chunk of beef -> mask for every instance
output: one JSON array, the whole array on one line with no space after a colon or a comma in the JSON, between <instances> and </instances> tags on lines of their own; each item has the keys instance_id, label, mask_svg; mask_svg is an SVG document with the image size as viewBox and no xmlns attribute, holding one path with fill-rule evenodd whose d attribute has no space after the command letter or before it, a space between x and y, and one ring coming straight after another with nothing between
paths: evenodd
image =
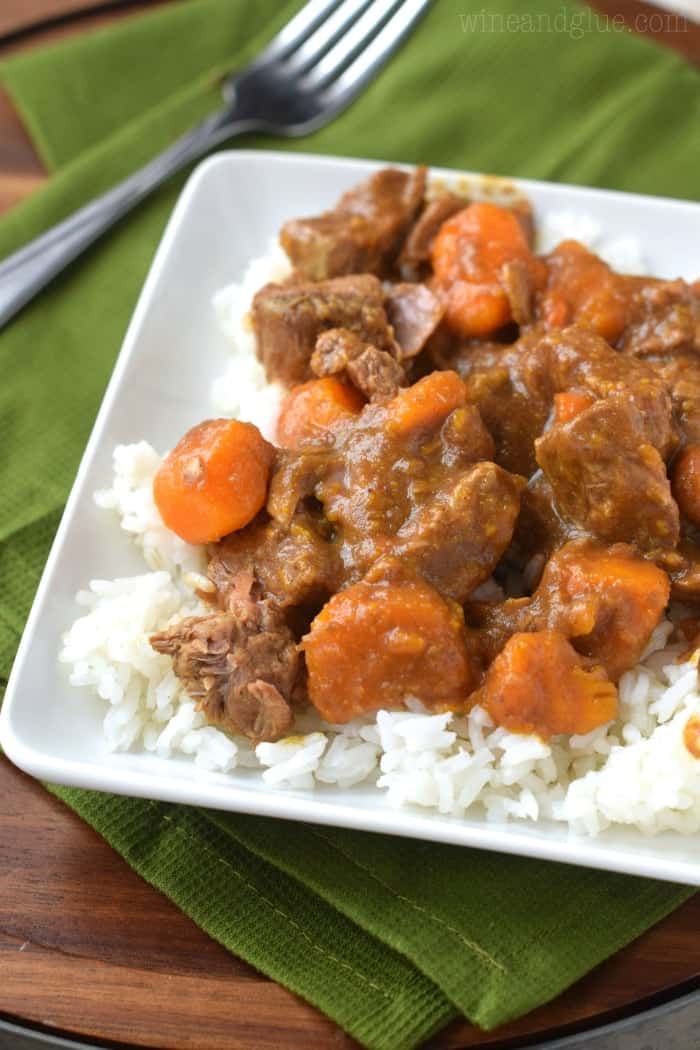
<instances>
[{"instance_id":1,"label":"chunk of beef","mask_svg":"<svg viewBox=\"0 0 700 1050\"><path fill-rule=\"evenodd\" d=\"M623 541L636 543L640 550L674 547L679 537L679 518L677 505L672 497L664 464L658 452L646 439L643 418L633 404L623 395L614 394L594 404L567 423L554 426L535 442L537 460L552 487L558 513L590 535L609 542Z\"/></svg>"},{"instance_id":2,"label":"chunk of beef","mask_svg":"<svg viewBox=\"0 0 700 1050\"><path fill-rule=\"evenodd\" d=\"M406 371L393 355L365 342L350 330L339 328L321 333L311 358L311 369L317 376L342 375L357 387L369 401L376 401L393 396L406 381Z\"/></svg>"},{"instance_id":3,"label":"chunk of beef","mask_svg":"<svg viewBox=\"0 0 700 1050\"><path fill-rule=\"evenodd\" d=\"M390 286L385 303L385 307L388 319L392 326L399 350L399 359L404 360L417 356L438 327L444 312L444 307L430 289L425 284L404 282Z\"/></svg>"},{"instance_id":4,"label":"chunk of beef","mask_svg":"<svg viewBox=\"0 0 700 1050\"><path fill-rule=\"evenodd\" d=\"M352 383L372 402L392 398L406 381L405 371L396 359L386 352L369 345L360 355L348 363L347 374Z\"/></svg>"},{"instance_id":5,"label":"chunk of beef","mask_svg":"<svg viewBox=\"0 0 700 1050\"><path fill-rule=\"evenodd\" d=\"M281 244L299 275L306 279L318 281L346 274L373 273L383 277L388 274L410 225L423 202L427 169L419 167L407 172L392 168L382 169L343 195L334 209L316 217L291 220L283 226L280 236Z\"/></svg>"},{"instance_id":6,"label":"chunk of beef","mask_svg":"<svg viewBox=\"0 0 700 1050\"><path fill-rule=\"evenodd\" d=\"M242 574L254 579L265 597L272 599L278 608L283 609L304 605L321 605L339 585L341 571L336 552L330 540L330 529L320 513L311 511L302 504L295 507L287 521L259 518L247 527L224 538L212 548L207 575L217 587L220 602L225 608ZM297 493L297 500L304 498Z\"/></svg>"},{"instance_id":7,"label":"chunk of beef","mask_svg":"<svg viewBox=\"0 0 700 1050\"><path fill-rule=\"evenodd\" d=\"M677 438L673 422L671 401L663 379L648 363L627 357L611 349L604 340L588 330L575 326L561 331L546 332L534 327L510 348L489 344L482 348L473 347L458 359L459 368L468 388L470 398L478 406L486 424L495 441L497 461L508 470L530 476L537 466L534 450L535 439L541 435L550 419L555 393L579 389L601 399L613 395L630 401L637 409L643 422L645 438L666 458L675 447Z\"/></svg>"},{"instance_id":8,"label":"chunk of beef","mask_svg":"<svg viewBox=\"0 0 700 1050\"><path fill-rule=\"evenodd\" d=\"M670 281L646 278L628 277L623 279L628 296L627 324L616 346L624 352L638 356L663 355L679 351L700 353L700 294L683 280Z\"/></svg>"},{"instance_id":9,"label":"chunk of beef","mask_svg":"<svg viewBox=\"0 0 700 1050\"><path fill-rule=\"evenodd\" d=\"M318 337L310 362L312 372L317 376L322 377L342 374L346 369L349 362L360 356L369 345L355 333L345 328L334 328L323 332Z\"/></svg>"},{"instance_id":10,"label":"chunk of beef","mask_svg":"<svg viewBox=\"0 0 700 1050\"><path fill-rule=\"evenodd\" d=\"M277 610L268 602L239 597L229 603L227 611L187 619L167 630L154 635L150 639L153 649L172 656L174 670L208 721L230 732L244 734L256 742L277 740L288 731L294 719L290 704L299 669L299 658L294 637Z\"/></svg>"},{"instance_id":11,"label":"chunk of beef","mask_svg":"<svg viewBox=\"0 0 700 1050\"><path fill-rule=\"evenodd\" d=\"M550 416L554 393L549 367L548 355L537 350L531 339L526 343L522 340L511 347L488 344L484 349L473 347L456 362L465 381L470 399L478 408L486 426L495 441L495 460L507 470L528 477L537 469L533 443L543 431Z\"/></svg>"},{"instance_id":12,"label":"chunk of beef","mask_svg":"<svg viewBox=\"0 0 700 1050\"><path fill-rule=\"evenodd\" d=\"M410 231L402 249L398 261L398 269L405 281L418 281L427 276L430 268L430 255L433 241L441 225L454 214L466 207L468 202L461 197L446 190L426 205Z\"/></svg>"},{"instance_id":13,"label":"chunk of beef","mask_svg":"<svg viewBox=\"0 0 700 1050\"><path fill-rule=\"evenodd\" d=\"M289 528L298 512L311 516L315 529L324 540L332 532L323 515L310 509L318 481L326 472L335 455L336 435L334 430L329 442L305 445L302 451L283 450L278 455L275 467L270 479L266 509L272 519Z\"/></svg>"},{"instance_id":14,"label":"chunk of beef","mask_svg":"<svg viewBox=\"0 0 700 1050\"><path fill-rule=\"evenodd\" d=\"M671 281L615 273L603 260L575 241L564 241L546 257L548 277L545 287L537 294L537 317L551 327L576 324L589 327L623 352L637 356L667 353L680 350L700 352L700 297L697 288L680 279Z\"/></svg>"},{"instance_id":15,"label":"chunk of beef","mask_svg":"<svg viewBox=\"0 0 700 1050\"><path fill-rule=\"evenodd\" d=\"M267 509L272 518L286 527L297 506L291 493L307 499L310 492L318 500L333 533L332 545L339 559L340 575L335 588L362 580L371 567L389 557L398 557L408 570L422 575L444 594L460 600L489 576L509 543L518 509L519 493L525 482L483 460L491 456L494 447L475 407L459 403L459 380L453 375L436 383L430 376L420 382L442 389L442 399L434 389L423 400L421 385L400 392L394 400L367 405L361 414L334 431L332 444L302 450L284 457L272 478Z\"/></svg>"},{"instance_id":16,"label":"chunk of beef","mask_svg":"<svg viewBox=\"0 0 700 1050\"><path fill-rule=\"evenodd\" d=\"M290 706L276 687L263 679L256 679L242 692L235 710L236 723L241 727L241 731L255 742L274 742L286 734L294 721Z\"/></svg>"},{"instance_id":17,"label":"chunk of beef","mask_svg":"<svg viewBox=\"0 0 700 1050\"><path fill-rule=\"evenodd\" d=\"M520 493L525 482L490 462L482 462L457 476L435 492L434 496L413 512L397 531L393 549L402 561L415 567L416 571L444 595L461 601L489 577L511 540L520 505Z\"/></svg>"},{"instance_id":18,"label":"chunk of beef","mask_svg":"<svg viewBox=\"0 0 700 1050\"><path fill-rule=\"evenodd\" d=\"M672 402L674 419L683 444L700 444L700 355L694 352L677 350L662 356L645 356L644 363L656 373L666 386Z\"/></svg>"},{"instance_id":19,"label":"chunk of beef","mask_svg":"<svg viewBox=\"0 0 700 1050\"><path fill-rule=\"evenodd\" d=\"M334 446L324 451L314 449L312 467L317 479L314 491L332 528L342 567L344 584L356 582L380 559L397 555L410 570L420 573L444 594L460 600L489 576L510 541L518 509L520 488L525 483L490 463L478 462L492 451L492 444L474 406L460 406L429 418L412 409L415 426L391 426L398 410L394 401L371 405L336 433ZM268 505L271 514L288 514L288 506L276 493L297 486L296 475L305 476L306 451L286 463L279 487L273 478Z\"/></svg>"},{"instance_id":20,"label":"chunk of beef","mask_svg":"<svg viewBox=\"0 0 700 1050\"><path fill-rule=\"evenodd\" d=\"M665 460L674 450L677 443L677 435L673 424L672 407L666 384L653 368L643 361L630 359L610 349L606 342L584 328L573 326L562 331L549 333L544 340L550 358L556 391L564 391L579 388L598 398L605 398L612 394L630 401L641 415L645 439L656 448Z\"/></svg>"},{"instance_id":21,"label":"chunk of beef","mask_svg":"<svg viewBox=\"0 0 700 1050\"><path fill-rule=\"evenodd\" d=\"M440 434L442 449L441 456L444 466L465 465L486 460L494 460L494 443L475 405L467 404L452 411L443 424Z\"/></svg>"},{"instance_id":22,"label":"chunk of beef","mask_svg":"<svg viewBox=\"0 0 700 1050\"><path fill-rule=\"evenodd\" d=\"M394 337L384 309L382 286L378 279L368 273L313 283L267 284L254 297L252 309L253 324L256 335L258 356L264 366L268 380L291 384L312 378L310 360L319 334L329 329L346 328L378 349L394 351Z\"/></svg>"}]
</instances>

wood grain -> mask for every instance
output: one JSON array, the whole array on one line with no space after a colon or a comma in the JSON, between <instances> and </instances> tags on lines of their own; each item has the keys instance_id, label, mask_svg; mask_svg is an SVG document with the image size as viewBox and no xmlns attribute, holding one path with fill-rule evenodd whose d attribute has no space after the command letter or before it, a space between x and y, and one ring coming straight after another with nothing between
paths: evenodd
<instances>
[{"instance_id":1,"label":"wood grain","mask_svg":"<svg viewBox=\"0 0 700 1050\"><path fill-rule=\"evenodd\" d=\"M94 0L30 0L4 0L0 12L0 34L4 34L42 20L74 12L75 13L86 10L94 5Z\"/></svg>"},{"instance_id":2,"label":"wood grain","mask_svg":"<svg viewBox=\"0 0 700 1050\"><path fill-rule=\"evenodd\" d=\"M230 954L204 934L169 901L142 881L89 826L3 758L0 762L0 830L3 859L0 880L0 1014L71 1034L166 1050L207 1050L303 1046L347 1050L356 1044L320 1013ZM463 1021L454 1023L428 1044L431 1050L486 1046L496 1049L521 1044L522 1039L580 1029L637 1009L696 980L700 970L700 895L592 973L554 1002L493 1033L485 1034Z\"/></svg>"},{"instance_id":3,"label":"wood grain","mask_svg":"<svg viewBox=\"0 0 700 1050\"><path fill-rule=\"evenodd\" d=\"M119 20L135 17L147 10L151 10L173 0L127 0L121 5L118 0L110 0L106 11L86 14L78 21L72 21L36 31L8 44L2 45L2 36L33 26L47 18L54 18L62 14L92 12L96 5L96 0L0 0L0 60L31 48L56 41L79 32L89 31ZM46 181L46 172L17 113L4 89L0 85L0 215L17 204Z\"/></svg>"},{"instance_id":4,"label":"wood grain","mask_svg":"<svg viewBox=\"0 0 700 1050\"><path fill-rule=\"evenodd\" d=\"M678 52L695 64L700 66L700 22L679 14L658 8L641 0L589 0L589 4L608 20L618 17L629 31L650 38L670 49ZM697 17L700 19L700 8Z\"/></svg>"},{"instance_id":5,"label":"wood grain","mask_svg":"<svg viewBox=\"0 0 700 1050\"><path fill-rule=\"evenodd\" d=\"M19 118L16 113L6 93L0 87L0 214L19 202L44 183L46 177L44 169Z\"/></svg>"},{"instance_id":6,"label":"wood grain","mask_svg":"<svg viewBox=\"0 0 700 1050\"><path fill-rule=\"evenodd\" d=\"M0 826L2 839L0 879L0 1015L89 1038L101 1038L166 1050L230 1050L300 1045L346 1050L357 1045L316 1010L233 956L207 936L174 905L143 881L93 830L34 781L0 758Z\"/></svg>"},{"instance_id":7,"label":"wood grain","mask_svg":"<svg viewBox=\"0 0 700 1050\"><path fill-rule=\"evenodd\" d=\"M2 0L0 7L0 37L24 33L23 39L27 39L27 31L32 30L32 39L28 41L28 46L34 46L51 33L74 32L77 25L82 32L94 24L128 15L163 0L86 0Z\"/></svg>"},{"instance_id":8,"label":"wood grain","mask_svg":"<svg viewBox=\"0 0 700 1050\"><path fill-rule=\"evenodd\" d=\"M53 1032L159 1050L238 1050L307 1047L311 1050L349 1050L357 1044L318 1011L230 954L204 934L170 902L140 879L96 833L37 784L0 759L0 1016ZM455 1050L460 1047L516 1048L533 1039L550 1038L626 1015L700 984L700 895L548 1005L488 1035L461 1020L430 1041L425 1050ZM14 205L44 182L45 172L7 96L0 92L0 212ZM593 0L593 6L608 16L620 13L632 30L642 30L700 64L700 27L689 22L684 31L665 32L647 17L656 10L637 0ZM49 16L93 6L94 0L1 0L0 35ZM131 17L150 4L143 3L28 36L1 50L1 56L121 17Z\"/></svg>"}]
</instances>

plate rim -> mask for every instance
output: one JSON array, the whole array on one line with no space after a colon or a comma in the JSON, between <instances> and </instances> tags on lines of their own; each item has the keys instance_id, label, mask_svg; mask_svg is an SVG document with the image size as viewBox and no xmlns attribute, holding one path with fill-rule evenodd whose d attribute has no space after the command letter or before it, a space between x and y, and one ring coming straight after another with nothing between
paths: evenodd
<instances>
[{"instance_id":1,"label":"plate rim","mask_svg":"<svg viewBox=\"0 0 700 1050\"><path fill-rule=\"evenodd\" d=\"M332 166L340 165L366 171L391 163L383 160L297 152L240 149L218 151L198 164L189 176L168 219L137 300L87 442L43 570L11 669L0 714L0 746L13 763L34 777L69 786L233 811L443 842L677 882L700 885L700 862L664 859L663 854L619 853L599 839L569 833L569 839L549 840L538 834L537 824L520 827L513 823L479 823L477 827L430 811L384 807L355 809L345 800L328 801L311 792L301 798L300 793L273 789L259 792L228 784L222 800L220 785L187 779L167 779L159 772L119 771L95 763L54 757L32 746L15 731L11 715L17 703L27 656L41 619L56 569L72 526L85 477L101 445L105 423L122 387L122 377L138 346L138 336L174 239L200 185L217 167L253 163ZM626 201L683 211L689 208L700 214L700 202L613 190L429 166L435 177L500 180L525 191L555 190L582 200ZM640 846L652 843L654 839L637 832ZM398 167L412 168L416 165L390 162ZM678 835L679 841L696 837Z\"/></svg>"}]
</instances>

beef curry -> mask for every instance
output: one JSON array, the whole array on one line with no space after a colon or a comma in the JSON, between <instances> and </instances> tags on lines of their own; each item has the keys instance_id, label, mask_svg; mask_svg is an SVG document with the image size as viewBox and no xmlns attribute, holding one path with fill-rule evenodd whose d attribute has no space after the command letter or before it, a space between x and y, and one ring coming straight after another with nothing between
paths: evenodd
<instances>
[{"instance_id":1,"label":"beef curry","mask_svg":"<svg viewBox=\"0 0 700 1050\"><path fill-rule=\"evenodd\" d=\"M250 310L260 359L269 379L287 387L273 447L248 423L212 420L190 431L162 463L153 491L165 523L187 541L208 544L211 611L152 637L211 722L255 740L275 740L292 730L295 708L310 701L327 722L337 723L417 697L429 711L466 711L480 702L498 725L542 735L585 733L615 717L619 676L637 664L672 598L700 604L700 286L616 273L582 245L568 240L544 257L533 250L533 216L523 200L508 207L427 190L425 169L383 169L343 196L332 211L286 223L279 236L294 270L287 280L260 288Z\"/></svg>"}]
</instances>

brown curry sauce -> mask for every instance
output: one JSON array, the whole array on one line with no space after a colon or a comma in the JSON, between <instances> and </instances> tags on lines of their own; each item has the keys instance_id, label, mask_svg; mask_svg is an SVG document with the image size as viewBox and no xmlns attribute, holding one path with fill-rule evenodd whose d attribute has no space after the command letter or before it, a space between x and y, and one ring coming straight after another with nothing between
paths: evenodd
<instances>
[{"instance_id":1,"label":"brown curry sauce","mask_svg":"<svg viewBox=\"0 0 700 1050\"><path fill-rule=\"evenodd\" d=\"M266 506L244 527L209 545L217 610L197 624L173 628L156 640L212 721L256 739L274 739L290 728L295 706L310 699L327 721L337 722L417 696L429 710L466 710L479 700L500 725L542 735L584 733L615 716L618 676L636 664L673 595L692 605L700 595L700 456L700 297L698 285L617 274L584 247L569 240L542 258L532 252L532 215L521 201L508 207L480 206L473 210L449 191L427 201L424 173L384 169L347 194L330 213L286 224L281 239L295 269L288 281L259 290L252 311L259 355L270 378L288 385L281 442L269 471ZM685 734L687 750L700 758L697 725Z\"/></svg>"}]
</instances>

